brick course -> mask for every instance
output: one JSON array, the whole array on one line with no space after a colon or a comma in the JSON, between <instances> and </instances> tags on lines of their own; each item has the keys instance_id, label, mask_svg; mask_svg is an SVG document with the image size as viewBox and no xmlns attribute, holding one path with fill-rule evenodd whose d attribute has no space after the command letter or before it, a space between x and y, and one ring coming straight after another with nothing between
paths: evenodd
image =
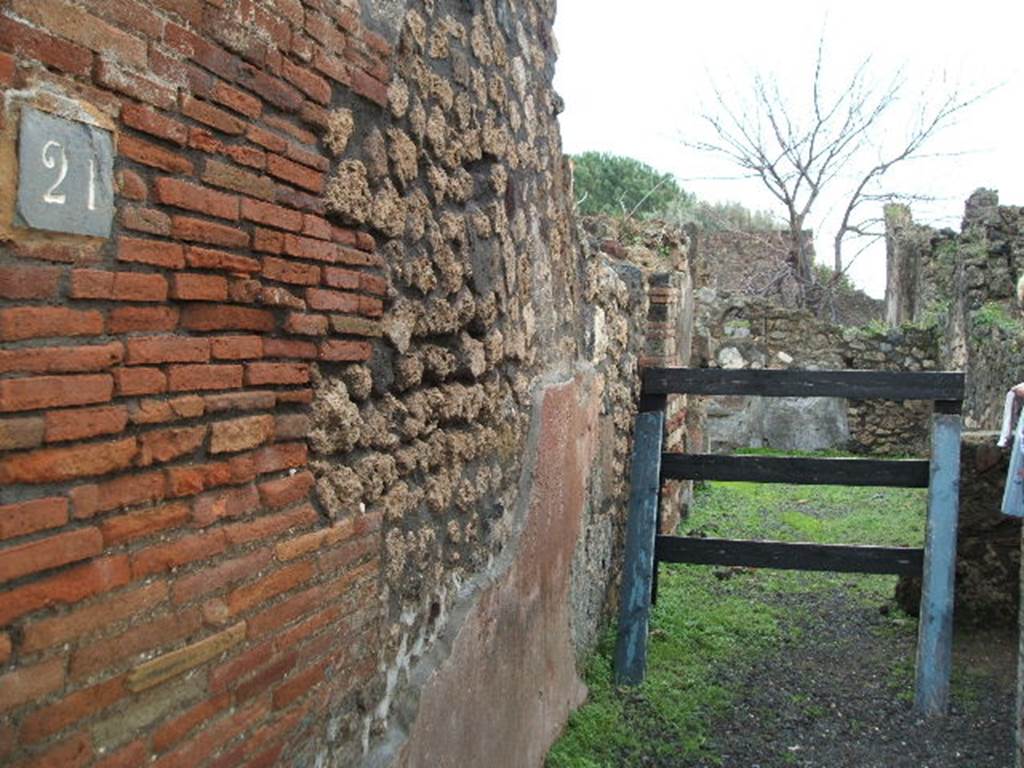
<instances>
[{"instance_id":1,"label":"brick course","mask_svg":"<svg viewBox=\"0 0 1024 768\"><path fill-rule=\"evenodd\" d=\"M338 579L364 568L373 551L332 573L323 572L305 538L330 530L315 506L309 455L311 360L330 364L368 360L372 350L359 336L307 312L307 297L380 327L376 306L360 304L387 284L369 234L331 226L319 198L332 160L320 140L328 105L357 97L346 85L359 66L348 62L340 79L311 65L349 46L376 46L377 77L385 77L391 49L350 14L321 15L318 0L171 0L13 0L0 6L0 84L32 95L40 84L85 102L116 135L114 232L107 242L13 228L0 247L0 675L0 763L74 766L197 765L216 753L220 764L275 765L311 709L324 707L323 684L350 612L377 599L373 590L347 595L347 609L321 610ZM14 147L15 112L3 116L1 140ZM323 645L289 649L285 633L297 643L313 637ZM334 262L356 265L344 274L321 269ZM345 672L366 682L375 671Z\"/></svg>"}]
</instances>

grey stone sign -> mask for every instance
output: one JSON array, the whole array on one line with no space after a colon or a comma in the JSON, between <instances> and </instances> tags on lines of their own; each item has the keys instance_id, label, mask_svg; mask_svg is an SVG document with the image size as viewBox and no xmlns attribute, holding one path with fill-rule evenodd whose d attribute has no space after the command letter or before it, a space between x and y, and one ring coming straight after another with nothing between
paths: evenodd
<instances>
[{"instance_id":1,"label":"grey stone sign","mask_svg":"<svg viewBox=\"0 0 1024 768\"><path fill-rule=\"evenodd\" d=\"M35 229L103 237L110 237L114 209L113 164L113 144L110 132L87 124L58 117L25 106L22 111L19 144L19 172L16 215L17 224Z\"/></svg>"}]
</instances>

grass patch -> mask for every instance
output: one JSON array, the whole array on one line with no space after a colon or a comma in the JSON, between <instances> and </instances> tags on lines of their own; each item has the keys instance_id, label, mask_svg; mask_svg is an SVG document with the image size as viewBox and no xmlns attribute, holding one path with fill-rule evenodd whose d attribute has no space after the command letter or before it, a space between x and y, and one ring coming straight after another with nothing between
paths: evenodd
<instances>
[{"instance_id":1,"label":"grass patch","mask_svg":"<svg viewBox=\"0 0 1024 768\"><path fill-rule=\"evenodd\" d=\"M728 570L701 566L661 566L659 600L652 614L646 683L634 689L616 689L612 675L614 629L608 630L586 664L585 679L591 691L587 703L572 715L565 732L549 753L547 768L609 768L621 766L684 766L699 761L706 766L721 763L708 745L711 724L742 692L734 690L723 671L754 663L796 635L793 609L784 612L765 598L772 595L840 588L853 597L876 604L890 600L895 577L755 570L732 575ZM926 494L924 490L772 485L715 481L700 489L690 516L681 531L714 537L828 543L865 543L895 546L921 546L923 539ZM906 669L893 667L889 675L894 688L904 687ZM901 616L893 615L893 631L908 631Z\"/></svg>"}]
</instances>

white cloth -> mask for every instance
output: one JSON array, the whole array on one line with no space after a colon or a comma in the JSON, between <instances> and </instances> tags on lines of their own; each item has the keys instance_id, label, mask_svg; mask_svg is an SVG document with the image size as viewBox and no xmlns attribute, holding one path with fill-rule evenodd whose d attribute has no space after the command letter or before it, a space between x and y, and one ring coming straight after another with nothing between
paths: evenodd
<instances>
[{"instance_id":1,"label":"white cloth","mask_svg":"<svg viewBox=\"0 0 1024 768\"><path fill-rule=\"evenodd\" d=\"M1000 434L997 443L998 447L1004 447L1008 444L1014 425L1011 424L1013 407L1015 395L1013 388L1006 393L1004 404L1003 416Z\"/></svg>"},{"instance_id":2,"label":"white cloth","mask_svg":"<svg viewBox=\"0 0 1024 768\"><path fill-rule=\"evenodd\" d=\"M1005 397L1003 417L1000 434L997 442L997 446L1004 447L1009 444L1011 436L1019 432L1018 425L1013 423L1014 402L1016 395L1015 390L1019 387L1024 388L1024 383L1016 385L1008 391ZM1024 418L1018 417L1018 422L1024 425Z\"/></svg>"}]
</instances>

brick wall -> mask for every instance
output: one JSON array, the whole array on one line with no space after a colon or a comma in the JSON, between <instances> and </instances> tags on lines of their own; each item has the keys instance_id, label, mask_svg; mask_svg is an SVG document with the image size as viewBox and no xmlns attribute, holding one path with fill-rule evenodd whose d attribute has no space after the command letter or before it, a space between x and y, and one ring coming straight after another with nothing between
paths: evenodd
<instances>
[{"instance_id":1,"label":"brick wall","mask_svg":"<svg viewBox=\"0 0 1024 768\"><path fill-rule=\"evenodd\" d=\"M11 0L0 4L0 84L4 89L0 255L0 764L84 766L175 765L272 765L308 735L310 715L369 680L375 672L379 557L379 514L330 521L310 500L314 479L308 468L312 368L369 359L388 288L372 236L327 221L322 196L331 157L322 138L338 98L372 111L385 104L391 45L362 24L357 6L332 0ZM78 111L116 136L116 220L110 240L57 235L10 227L19 111L26 105L63 115Z\"/></svg>"}]
</instances>

